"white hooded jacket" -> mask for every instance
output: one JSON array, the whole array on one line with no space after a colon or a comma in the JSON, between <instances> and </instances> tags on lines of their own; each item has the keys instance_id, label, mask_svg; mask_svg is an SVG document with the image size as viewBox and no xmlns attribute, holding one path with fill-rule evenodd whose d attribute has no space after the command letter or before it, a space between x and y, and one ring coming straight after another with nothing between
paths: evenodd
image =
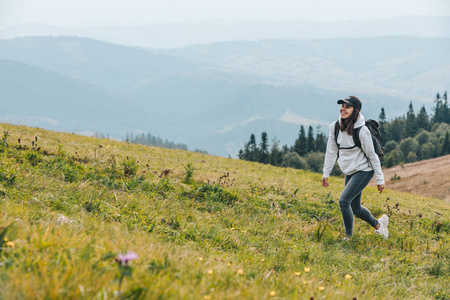
<instances>
[{"instance_id":1,"label":"white hooded jacket","mask_svg":"<svg viewBox=\"0 0 450 300\"><path fill-rule=\"evenodd\" d=\"M336 143L334 130L336 121L332 123L331 122L323 171L323 177L328 178L337 159L338 164L342 172L346 175L350 175L360 171L375 171L376 179L378 185L384 184L384 176L382 172L380 160L374 149L371 134L369 130L365 125L365 121L364 116L360 113L358 120L355 124L354 128L362 127L359 132L359 136L361 143L361 148L357 147L350 149L339 149ZM339 133L337 141L341 148L349 148L354 146L355 144L352 137L345 131ZM341 118L339 118L339 122L341 122Z\"/></svg>"}]
</instances>

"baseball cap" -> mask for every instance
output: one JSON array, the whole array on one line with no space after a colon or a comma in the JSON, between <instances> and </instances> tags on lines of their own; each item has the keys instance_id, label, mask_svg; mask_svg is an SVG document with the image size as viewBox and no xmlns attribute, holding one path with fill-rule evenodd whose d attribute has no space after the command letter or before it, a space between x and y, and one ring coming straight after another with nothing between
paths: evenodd
<instances>
[{"instance_id":1,"label":"baseball cap","mask_svg":"<svg viewBox=\"0 0 450 300\"><path fill-rule=\"evenodd\" d=\"M344 103L348 105L356 108L360 111L361 111L362 105L361 101L355 96L349 96L349 97L337 101L337 104L342 104Z\"/></svg>"}]
</instances>

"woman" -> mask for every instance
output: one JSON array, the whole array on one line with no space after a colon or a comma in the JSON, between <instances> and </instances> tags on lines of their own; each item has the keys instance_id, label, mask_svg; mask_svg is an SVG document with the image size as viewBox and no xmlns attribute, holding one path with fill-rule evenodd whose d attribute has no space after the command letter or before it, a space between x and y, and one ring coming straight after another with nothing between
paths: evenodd
<instances>
[{"instance_id":1,"label":"woman","mask_svg":"<svg viewBox=\"0 0 450 300\"><path fill-rule=\"evenodd\" d=\"M388 215L383 215L379 220L375 219L368 209L361 205L361 197L363 189L365 188L375 173L379 192L381 193L385 187L384 176L381 169L381 164L377 154L375 152L370 131L365 125L365 121L364 116L360 113L362 105L360 100L354 96L350 96L343 100L339 100L337 103L342 105L340 109L340 116L339 120L331 123L323 171L322 185L325 187L329 186L328 178L337 159L340 169L345 175L345 187L340 196L339 203L344 222L346 234L345 240L349 240L353 234L353 214L365 221L375 228L375 232L388 238L389 234L387 228L389 220ZM353 138L354 129L360 127L359 136L361 143L361 148L355 146ZM335 140L335 123L339 121L340 132Z\"/></svg>"}]
</instances>

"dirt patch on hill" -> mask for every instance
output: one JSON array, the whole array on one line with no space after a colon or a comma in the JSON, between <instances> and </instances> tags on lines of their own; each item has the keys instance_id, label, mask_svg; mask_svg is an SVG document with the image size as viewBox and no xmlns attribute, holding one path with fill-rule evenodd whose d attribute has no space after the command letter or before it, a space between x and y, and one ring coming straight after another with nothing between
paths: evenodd
<instances>
[{"instance_id":1,"label":"dirt patch on hill","mask_svg":"<svg viewBox=\"0 0 450 300\"><path fill-rule=\"evenodd\" d=\"M389 189L406 192L423 196L440 198L450 202L450 155L441 157L407 164L401 166L397 166L383 170L386 184L386 189ZM373 178L369 185L376 186L376 182ZM395 179L395 177L400 177L399 179Z\"/></svg>"}]
</instances>

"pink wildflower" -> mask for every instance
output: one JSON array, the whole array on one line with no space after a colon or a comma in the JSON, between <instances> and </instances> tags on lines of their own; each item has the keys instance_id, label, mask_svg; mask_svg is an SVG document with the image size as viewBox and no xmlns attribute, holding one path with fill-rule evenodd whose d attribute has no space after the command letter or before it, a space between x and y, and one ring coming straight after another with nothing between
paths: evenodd
<instances>
[{"instance_id":1,"label":"pink wildflower","mask_svg":"<svg viewBox=\"0 0 450 300\"><path fill-rule=\"evenodd\" d=\"M116 258L115 260L120 264L125 265L127 265L129 261L131 261L138 258L138 256L135 252L131 251L125 254L119 254Z\"/></svg>"}]
</instances>

